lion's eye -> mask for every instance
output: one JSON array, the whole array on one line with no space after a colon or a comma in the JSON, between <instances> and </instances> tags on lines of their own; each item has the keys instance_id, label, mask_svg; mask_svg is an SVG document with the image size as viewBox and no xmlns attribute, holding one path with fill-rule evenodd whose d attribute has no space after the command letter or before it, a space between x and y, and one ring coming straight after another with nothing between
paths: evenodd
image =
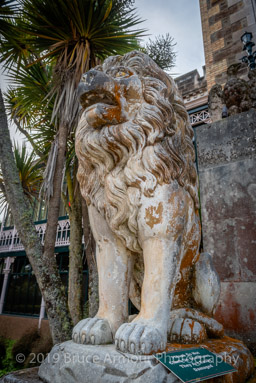
<instances>
[{"instance_id":1,"label":"lion's eye","mask_svg":"<svg viewBox=\"0 0 256 383\"><path fill-rule=\"evenodd\" d=\"M131 75L129 73L122 71L118 71L115 75L115 77L119 78L122 77L128 77Z\"/></svg>"}]
</instances>

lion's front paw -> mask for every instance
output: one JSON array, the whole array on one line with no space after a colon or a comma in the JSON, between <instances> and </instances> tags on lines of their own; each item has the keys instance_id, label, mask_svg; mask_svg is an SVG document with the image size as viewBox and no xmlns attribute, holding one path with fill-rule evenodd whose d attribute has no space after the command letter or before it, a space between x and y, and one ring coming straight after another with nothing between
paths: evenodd
<instances>
[{"instance_id":1,"label":"lion's front paw","mask_svg":"<svg viewBox=\"0 0 256 383\"><path fill-rule=\"evenodd\" d=\"M177 318L173 319L172 320L170 329L169 340L172 342L182 343L185 344L192 343L196 343L196 344L200 343L207 338L206 330L203 324L191 319Z\"/></svg>"},{"instance_id":2,"label":"lion's front paw","mask_svg":"<svg viewBox=\"0 0 256 383\"><path fill-rule=\"evenodd\" d=\"M98 318L88 318L80 321L73 329L72 338L75 343L86 344L93 344L97 345L102 344L112 343L113 338L110 326L107 320Z\"/></svg>"},{"instance_id":3,"label":"lion's front paw","mask_svg":"<svg viewBox=\"0 0 256 383\"><path fill-rule=\"evenodd\" d=\"M126 323L121 325L117 332L115 336L115 342L116 348L124 352L129 352L133 354L150 354L154 352L163 351L166 346L166 335L162 334L159 330L151 325L138 323Z\"/></svg>"}]
</instances>

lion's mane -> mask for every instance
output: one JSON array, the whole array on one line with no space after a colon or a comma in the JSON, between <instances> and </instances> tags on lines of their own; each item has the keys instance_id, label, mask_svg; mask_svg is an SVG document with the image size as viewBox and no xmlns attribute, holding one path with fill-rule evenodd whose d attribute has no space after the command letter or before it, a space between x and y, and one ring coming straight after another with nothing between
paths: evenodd
<instances>
[{"instance_id":1,"label":"lion's mane","mask_svg":"<svg viewBox=\"0 0 256 383\"><path fill-rule=\"evenodd\" d=\"M99 130L90 127L82 115L76 134L76 151L79 161L78 178L83 196L89 204L92 203L105 217L110 227L132 252L142 252L137 239L137 213L142 192L147 196L152 196L158 184L170 183L174 179L189 192L194 201L196 209L198 206L197 177L194 161L195 157L192 139L193 133L185 107L173 80L168 76L147 56L140 52L135 51L122 56L109 57L103 64L103 71L120 65L129 67L135 71L142 81L144 100L134 120L117 125L106 126Z\"/></svg>"}]
</instances>

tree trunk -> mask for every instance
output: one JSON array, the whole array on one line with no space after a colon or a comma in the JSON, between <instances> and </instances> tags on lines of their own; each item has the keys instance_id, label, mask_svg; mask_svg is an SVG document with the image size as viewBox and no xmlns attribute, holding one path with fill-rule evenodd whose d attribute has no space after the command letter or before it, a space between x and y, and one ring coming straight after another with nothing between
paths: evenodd
<instances>
[{"instance_id":1,"label":"tree trunk","mask_svg":"<svg viewBox=\"0 0 256 383\"><path fill-rule=\"evenodd\" d=\"M89 317L94 317L98 310L99 305L98 282L98 275L96 259L95 252L95 248L96 248L94 239L91 230L89 221L88 210L86 203L82 198L83 227L84 233L84 238L86 257L88 266L89 278L88 301L89 299Z\"/></svg>"},{"instance_id":2,"label":"tree trunk","mask_svg":"<svg viewBox=\"0 0 256 383\"><path fill-rule=\"evenodd\" d=\"M70 315L68 310L64 287L62 285L55 258L53 256L55 246L48 242L54 234L54 245L56 234L49 233L53 225L53 217L50 221L51 225L48 229L47 237L45 239L45 250L42 254L42 247L33 222L33 215L32 209L24 195L13 156L12 147L1 90L0 91L0 159L4 182L9 205L13 216L14 222L27 255L36 277L40 290L45 301L53 342L58 343L70 338L72 328ZM58 216L59 210L59 206L56 202L55 210ZM58 151L63 152L63 144ZM60 168L56 165L56 172ZM58 158L59 164L62 160ZM51 205L49 209L54 208ZM63 141L63 137L59 140Z\"/></svg>"},{"instance_id":3,"label":"tree trunk","mask_svg":"<svg viewBox=\"0 0 256 383\"><path fill-rule=\"evenodd\" d=\"M82 302L82 289L83 267L83 260L82 237L83 232L82 225L82 211L81 198L79 187L75 193L69 210L70 228L70 235L69 258L69 282L68 303L70 312L74 325L80 321L83 317Z\"/></svg>"}]
</instances>

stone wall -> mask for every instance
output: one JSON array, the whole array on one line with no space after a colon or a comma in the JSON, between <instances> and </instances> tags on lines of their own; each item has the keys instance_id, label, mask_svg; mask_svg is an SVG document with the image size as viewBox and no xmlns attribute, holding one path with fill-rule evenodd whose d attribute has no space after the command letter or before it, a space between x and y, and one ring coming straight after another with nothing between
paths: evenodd
<instances>
[{"instance_id":1,"label":"stone wall","mask_svg":"<svg viewBox=\"0 0 256 383\"><path fill-rule=\"evenodd\" d=\"M242 51L243 47L241 40L241 36L245 31L249 31L253 33L254 42L256 37L256 6L254 0L200 0L200 4L202 27L206 67L206 75L208 90L216 83L223 85L227 81L226 72L227 68L232 64L238 61L245 53ZM247 71L245 64L240 73L246 75Z\"/></svg>"},{"instance_id":2,"label":"stone wall","mask_svg":"<svg viewBox=\"0 0 256 383\"><path fill-rule=\"evenodd\" d=\"M214 123L197 127L195 131L198 154L202 222L203 242L204 251L210 252L213 256L214 262L222 282L222 289L220 302L216 312L216 319L223 323L228 333L244 340L248 344L256 344L256 216L256 110L248 111Z\"/></svg>"},{"instance_id":3,"label":"stone wall","mask_svg":"<svg viewBox=\"0 0 256 383\"><path fill-rule=\"evenodd\" d=\"M0 336L7 338L16 340L21 338L25 333L38 329L38 318L18 316L12 315L0 315ZM48 320L44 319L41 323L41 329L42 333L46 335L50 332Z\"/></svg>"}]
</instances>

